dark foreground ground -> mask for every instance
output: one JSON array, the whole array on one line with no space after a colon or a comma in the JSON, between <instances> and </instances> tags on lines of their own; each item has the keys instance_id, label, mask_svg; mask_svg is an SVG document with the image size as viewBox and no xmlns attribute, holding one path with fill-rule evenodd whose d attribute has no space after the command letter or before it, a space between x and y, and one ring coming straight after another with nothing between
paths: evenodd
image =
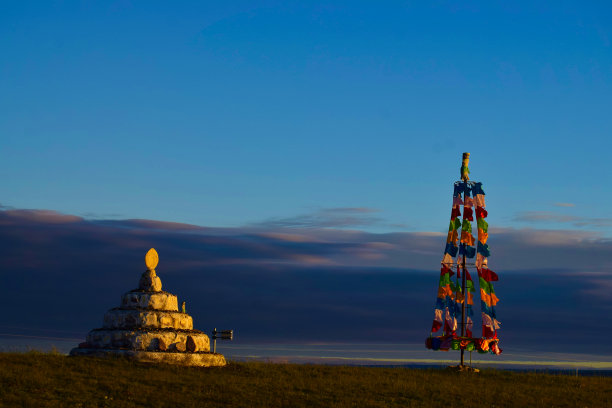
<instances>
[{"instance_id":1,"label":"dark foreground ground","mask_svg":"<svg viewBox=\"0 0 612 408\"><path fill-rule=\"evenodd\" d=\"M120 359L98 359L31 352L27 353L0 353L0 406L7 407L213 407L396 407L419 406L458 407L548 407L555 406L578 407L603 407L612 405L612 377L575 377L571 376L486 370L478 374L457 373L438 369L421 369L306 365L255 363L233 363L223 368L193 368L139 364Z\"/></svg>"}]
</instances>

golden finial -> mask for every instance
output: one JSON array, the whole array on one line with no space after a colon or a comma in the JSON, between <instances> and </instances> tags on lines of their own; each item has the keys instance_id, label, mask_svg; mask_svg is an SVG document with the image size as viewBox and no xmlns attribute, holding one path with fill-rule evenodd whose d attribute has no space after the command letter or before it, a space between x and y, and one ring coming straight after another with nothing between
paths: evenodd
<instances>
[{"instance_id":1,"label":"golden finial","mask_svg":"<svg viewBox=\"0 0 612 408\"><path fill-rule=\"evenodd\" d=\"M159 259L158 254L154 248L151 248L147 253L145 257L145 262L148 269L149 270L154 270L158 264Z\"/></svg>"}]
</instances>

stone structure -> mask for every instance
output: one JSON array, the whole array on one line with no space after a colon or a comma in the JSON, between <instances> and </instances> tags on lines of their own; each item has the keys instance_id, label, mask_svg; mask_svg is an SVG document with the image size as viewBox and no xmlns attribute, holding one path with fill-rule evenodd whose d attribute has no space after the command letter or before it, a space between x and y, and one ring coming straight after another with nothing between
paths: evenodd
<instances>
[{"instance_id":1,"label":"stone structure","mask_svg":"<svg viewBox=\"0 0 612 408\"><path fill-rule=\"evenodd\" d=\"M98 356L121 355L141 361L166 363L197 366L224 366L226 362L223 355L210 352L210 340L206 334L198 330L194 330L192 317L183 311L178 310L177 296L163 291L161 281L155 271L158 261L158 253L152 248L144 258L148 269L142 274L138 289L123 294L120 307L109 310L104 317L104 323L102 328L92 330L88 335L86 341L70 351L70 355L94 355Z\"/></svg>"}]
</instances>

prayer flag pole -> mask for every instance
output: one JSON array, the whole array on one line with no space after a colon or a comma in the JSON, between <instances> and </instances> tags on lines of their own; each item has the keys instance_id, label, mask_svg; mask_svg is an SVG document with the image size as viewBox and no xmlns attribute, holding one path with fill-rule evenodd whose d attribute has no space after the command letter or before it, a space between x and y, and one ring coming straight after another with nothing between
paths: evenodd
<instances>
[{"instance_id":1,"label":"prayer flag pole","mask_svg":"<svg viewBox=\"0 0 612 408\"><path fill-rule=\"evenodd\" d=\"M484 191L480 182L470 181L468 168L470 153L463 153L462 164L460 171L461 180L454 182L453 202L450 225L443 257L434 318L430 335L426 342L426 348L434 350L460 350L460 364L454 368L460 371L479 371L465 364L464 355L466 350L487 353L500 354L499 341L497 334L500 324L496 317L495 305L499 302L491 283L498 280L497 274L488 269L487 258L491 255L487 244L488 236L488 223L484 220L488 214L485 208ZM473 337L473 297L471 293L475 291L475 286L467 269L467 265L475 266L478 272L481 303L482 337L478 338ZM472 225L469 221L474 221L474 211L475 211L478 234L477 241L472 234ZM450 279L453 274L452 267L455 261L457 274L454 284ZM460 336L456 334L460 312ZM442 327L443 331L442 336L434 336ZM462 221L459 219L463 205ZM476 256L475 263L471 260ZM463 270L463 276L459 275Z\"/></svg>"},{"instance_id":2,"label":"prayer flag pole","mask_svg":"<svg viewBox=\"0 0 612 408\"><path fill-rule=\"evenodd\" d=\"M465 337L466 304L467 300L466 285L466 255L464 251L462 258L462 291L463 299L462 304L461 331L461 338ZM470 153L464 151L462 159L462 165L460 170L462 182L469 182L469 169L468 169ZM460 367L464 367L464 353L465 349L461 347L460 356ZM464 191L463 196L464 206L467 196L466 191Z\"/></svg>"}]
</instances>

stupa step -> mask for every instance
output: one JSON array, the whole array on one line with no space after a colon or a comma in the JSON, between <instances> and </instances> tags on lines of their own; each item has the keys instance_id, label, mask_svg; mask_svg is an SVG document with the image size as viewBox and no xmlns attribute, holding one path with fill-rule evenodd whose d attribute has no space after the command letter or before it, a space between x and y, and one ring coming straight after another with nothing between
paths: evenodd
<instances>
[{"instance_id":1,"label":"stupa step","mask_svg":"<svg viewBox=\"0 0 612 408\"><path fill-rule=\"evenodd\" d=\"M136 308L161 310L178 311L178 303L177 296L167 292L153 292L134 291L126 293L122 297L121 306L125 308L133 307Z\"/></svg>"},{"instance_id":2,"label":"stupa step","mask_svg":"<svg viewBox=\"0 0 612 408\"><path fill-rule=\"evenodd\" d=\"M171 330L132 330L110 329L97 329L91 331L88 335L86 341L86 347L91 348L114 349L112 348L137 350L160 351L175 351L206 352L210 351L210 341L208 336L200 331L192 330L179 331Z\"/></svg>"},{"instance_id":3,"label":"stupa step","mask_svg":"<svg viewBox=\"0 0 612 408\"><path fill-rule=\"evenodd\" d=\"M70 355L75 356L96 356L100 357L115 356L120 356L130 358L141 362L160 363L173 364L189 366L209 367L216 366L226 366L226 361L223 355L214 353L192 353L170 352L137 351L133 350L100 349L81 348L76 348L71 351Z\"/></svg>"},{"instance_id":4,"label":"stupa step","mask_svg":"<svg viewBox=\"0 0 612 408\"><path fill-rule=\"evenodd\" d=\"M113 329L133 329L137 328L148 329L164 329L164 328L193 330L193 322L192 317L185 313L175 311L153 310L123 309L112 309L104 315L104 328Z\"/></svg>"}]
</instances>

